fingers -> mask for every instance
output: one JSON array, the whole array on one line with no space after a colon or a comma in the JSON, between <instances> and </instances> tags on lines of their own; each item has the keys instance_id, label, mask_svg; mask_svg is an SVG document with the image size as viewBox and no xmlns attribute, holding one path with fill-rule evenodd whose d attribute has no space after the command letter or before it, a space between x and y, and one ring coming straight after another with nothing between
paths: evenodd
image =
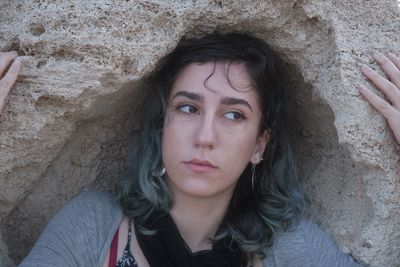
<instances>
[{"instance_id":1,"label":"fingers","mask_svg":"<svg viewBox=\"0 0 400 267\"><path fill-rule=\"evenodd\" d=\"M400 88L400 59L395 56L395 55L391 54L391 55L387 57L382 54L378 52L374 52L373 57L380 65L393 84L399 88ZM393 59L394 61L390 60Z\"/></svg>"},{"instance_id":2,"label":"fingers","mask_svg":"<svg viewBox=\"0 0 400 267\"><path fill-rule=\"evenodd\" d=\"M11 88L12 86L15 82L19 73L21 66L21 62L19 58L18 58L14 60L5 76L0 81L0 88L4 87L7 88Z\"/></svg>"},{"instance_id":3,"label":"fingers","mask_svg":"<svg viewBox=\"0 0 400 267\"><path fill-rule=\"evenodd\" d=\"M387 119L391 117L391 114L395 111L394 107L377 95L371 91L369 90L364 86L361 86L358 88L361 95L383 116Z\"/></svg>"},{"instance_id":4,"label":"fingers","mask_svg":"<svg viewBox=\"0 0 400 267\"><path fill-rule=\"evenodd\" d=\"M16 51L12 51L10 52L6 52L4 53L0 52L0 78L7 67L10 65L10 64L18 55Z\"/></svg>"},{"instance_id":5,"label":"fingers","mask_svg":"<svg viewBox=\"0 0 400 267\"><path fill-rule=\"evenodd\" d=\"M365 65L361 69L363 74L379 89L381 90L391 103L383 99L368 89L364 86L360 86L359 89L360 94L386 119L390 128L393 132L396 139L400 142L400 58L393 54L389 53L387 57L382 54L376 52L373 56L374 58L380 65L390 80L387 79L369 67Z\"/></svg>"},{"instance_id":6,"label":"fingers","mask_svg":"<svg viewBox=\"0 0 400 267\"><path fill-rule=\"evenodd\" d=\"M377 95L363 86L361 86L358 88L361 95L387 120L388 124L394 135L397 141L400 143L400 111L396 109L387 102Z\"/></svg>"},{"instance_id":7,"label":"fingers","mask_svg":"<svg viewBox=\"0 0 400 267\"><path fill-rule=\"evenodd\" d=\"M400 109L400 71L397 67L391 60L379 53L378 52L375 56L385 72L391 80L390 81L368 66L367 65L363 65L361 70L364 75L378 88L383 92L396 109Z\"/></svg>"},{"instance_id":8,"label":"fingers","mask_svg":"<svg viewBox=\"0 0 400 267\"><path fill-rule=\"evenodd\" d=\"M389 52L388 54L388 58L394 63L399 70L400 70L400 57L397 56L392 53Z\"/></svg>"},{"instance_id":9,"label":"fingers","mask_svg":"<svg viewBox=\"0 0 400 267\"><path fill-rule=\"evenodd\" d=\"M14 84L16 80L21 67L21 62L18 58L14 59L16 57L14 53L10 52L11 53L1 53L0 56L0 71L1 69L0 76L8 66L11 61L12 60L15 59L8 70L4 77L0 80L0 112L2 110L6 96L7 96L11 88Z\"/></svg>"}]
</instances>

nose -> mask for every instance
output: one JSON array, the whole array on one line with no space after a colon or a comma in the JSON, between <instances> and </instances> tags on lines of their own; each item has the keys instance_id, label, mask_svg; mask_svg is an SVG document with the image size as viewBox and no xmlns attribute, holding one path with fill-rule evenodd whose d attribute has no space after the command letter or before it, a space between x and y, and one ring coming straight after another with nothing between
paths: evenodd
<instances>
[{"instance_id":1,"label":"nose","mask_svg":"<svg viewBox=\"0 0 400 267\"><path fill-rule=\"evenodd\" d=\"M215 147L217 140L215 125L215 123L214 119L210 116L203 116L202 118L198 120L198 126L195 133L195 147L199 148L203 148L212 149Z\"/></svg>"}]
</instances>

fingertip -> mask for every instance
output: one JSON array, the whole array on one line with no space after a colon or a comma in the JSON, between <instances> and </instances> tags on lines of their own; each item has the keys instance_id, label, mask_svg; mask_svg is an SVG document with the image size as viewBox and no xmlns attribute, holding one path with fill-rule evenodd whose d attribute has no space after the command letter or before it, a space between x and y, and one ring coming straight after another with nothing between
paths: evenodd
<instances>
[{"instance_id":1,"label":"fingertip","mask_svg":"<svg viewBox=\"0 0 400 267\"><path fill-rule=\"evenodd\" d=\"M14 59L14 58L18 57L18 55L17 51L10 51L6 53L7 56Z\"/></svg>"},{"instance_id":2,"label":"fingertip","mask_svg":"<svg viewBox=\"0 0 400 267\"><path fill-rule=\"evenodd\" d=\"M389 53L387 54L389 58L398 58L398 56L391 52L387 52Z\"/></svg>"},{"instance_id":3,"label":"fingertip","mask_svg":"<svg viewBox=\"0 0 400 267\"><path fill-rule=\"evenodd\" d=\"M364 86L360 85L358 86L357 87L358 91L362 92L365 91L366 88Z\"/></svg>"},{"instance_id":4,"label":"fingertip","mask_svg":"<svg viewBox=\"0 0 400 267\"><path fill-rule=\"evenodd\" d=\"M10 71L14 73L18 73L20 70L22 65L22 61L20 57L16 57L18 58L15 58L10 67Z\"/></svg>"},{"instance_id":5,"label":"fingertip","mask_svg":"<svg viewBox=\"0 0 400 267\"><path fill-rule=\"evenodd\" d=\"M17 51L10 51L6 52L0 52L0 56L6 60L13 60L18 57L18 55Z\"/></svg>"},{"instance_id":6,"label":"fingertip","mask_svg":"<svg viewBox=\"0 0 400 267\"><path fill-rule=\"evenodd\" d=\"M370 92L368 88L363 85L359 85L357 88L359 93L364 97L366 97L369 93Z\"/></svg>"},{"instance_id":7,"label":"fingertip","mask_svg":"<svg viewBox=\"0 0 400 267\"><path fill-rule=\"evenodd\" d=\"M19 72L22 66L22 62L21 59L17 59L19 60L16 60L16 66L17 64L16 68L18 72Z\"/></svg>"},{"instance_id":8,"label":"fingertip","mask_svg":"<svg viewBox=\"0 0 400 267\"><path fill-rule=\"evenodd\" d=\"M361 66L361 70L364 74L365 73L371 70L371 69L368 65L364 64Z\"/></svg>"},{"instance_id":9,"label":"fingertip","mask_svg":"<svg viewBox=\"0 0 400 267\"><path fill-rule=\"evenodd\" d=\"M376 58L382 55L381 53L376 50L374 51L373 51L372 55L375 59Z\"/></svg>"}]
</instances>

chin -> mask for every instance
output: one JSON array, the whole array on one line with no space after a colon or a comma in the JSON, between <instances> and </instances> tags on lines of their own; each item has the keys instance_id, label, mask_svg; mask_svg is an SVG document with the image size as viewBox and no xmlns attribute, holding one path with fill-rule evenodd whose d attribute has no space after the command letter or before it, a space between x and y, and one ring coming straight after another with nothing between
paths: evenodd
<instances>
[{"instance_id":1,"label":"chin","mask_svg":"<svg viewBox=\"0 0 400 267\"><path fill-rule=\"evenodd\" d=\"M216 183L211 183L207 181L197 177L198 178L185 178L185 182L175 184L176 189L188 196L191 196L197 198L213 198L224 195L228 194L232 194L233 188L215 184Z\"/></svg>"}]
</instances>

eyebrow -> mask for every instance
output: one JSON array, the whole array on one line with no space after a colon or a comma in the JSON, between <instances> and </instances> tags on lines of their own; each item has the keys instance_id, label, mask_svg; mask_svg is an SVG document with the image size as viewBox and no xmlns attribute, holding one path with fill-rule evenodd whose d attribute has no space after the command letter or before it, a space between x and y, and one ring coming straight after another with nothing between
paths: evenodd
<instances>
[{"instance_id":1,"label":"eyebrow","mask_svg":"<svg viewBox=\"0 0 400 267\"><path fill-rule=\"evenodd\" d=\"M249 103L246 101L242 99L227 97L226 97L222 99L221 103L225 105L243 105L247 107L252 111L253 111Z\"/></svg>"},{"instance_id":2,"label":"eyebrow","mask_svg":"<svg viewBox=\"0 0 400 267\"><path fill-rule=\"evenodd\" d=\"M242 105L247 107L252 111L253 111L250 105L246 100L238 98L226 97L222 99L221 102L224 105ZM193 93L185 91L179 91L174 95L172 99L174 99L180 96L183 97L185 97L195 101L200 101L201 103L204 99L203 97L195 93Z\"/></svg>"},{"instance_id":3,"label":"eyebrow","mask_svg":"<svg viewBox=\"0 0 400 267\"><path fill-rule=\"evenodd\" d=\"M203 97L195 93L193 93L185 91L180 91L178 92L174 95L172 99L174 99L180 96L184 97L197 101L203 101Z\"/></svg>"}]
</instances>

